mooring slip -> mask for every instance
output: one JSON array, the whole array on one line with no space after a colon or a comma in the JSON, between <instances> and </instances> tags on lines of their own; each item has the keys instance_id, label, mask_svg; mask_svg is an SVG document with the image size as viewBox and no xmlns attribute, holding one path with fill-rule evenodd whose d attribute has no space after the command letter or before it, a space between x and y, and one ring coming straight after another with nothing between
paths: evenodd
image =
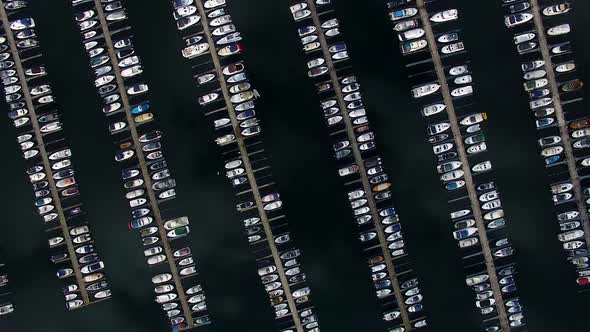
<instances>
[{"instance_id":1,"label":"mooring slip","mask_svg":"<svg viewBox=\"0 0 590 332\"><path fill-rule=\"evenodd\" d=\"M524 316L517 295L515 281L516 267L511 261L514 250L507 236L507 230L498 187L492 177L492 164L486 153L487 147L482 127L487 117L487 113L478 113L471 97L474 91L473 79L460 29L456 27L459 14L457 9L440 8L446 4L435 2L427 5L424 0L386 2L387 10L400 43L400 52L414 61L407 66L415 73L409 76L419 83L411 89L412 98L423 103L419 114L429 120L427 131L436 159L436 170L450 197L449 203L452 209L453 235L462 251L467 276L466 282L476 293L476 305L481 312L485 331L513 331L525 329Z\"/></svg>"},{"instance_id":2,"label":"mooring slip","mask_svg":"<svg viewBox=\"0 0 590 332\"><path fill-rule=\"evenodd\" d=\"M589 183L583 179L589 174L590 158L590 120L583 110L572 109L571 103L581 100L582 81L576 77L577 73L570 42L567 39L572 26L566 21L572 5L564 1L552 1L542 5L536 0L515 3L502 0L501 3L505 6L507 14L504 18L505 25L514 31L514 41L517 51L523 60L520 66L524 80L523 88L530 98L529 107L532 113L539 136L537 143L550 177L550 185L560 230L558 238L567 254L567 258L576 268L576 283L585 288L590 284L590 277L588 245L590 241L590 226L586 201L590 195Z\"/></svg>"},{"instance_id":3,"label":"mooring slip","mask_svg":"<svg viewBox=\"0 0 590 332\"><path fill-rule=\"evenodd\" d=\"M350 65L347 47L340 30L341 26L335 14L331 1L307 1L291 1L290 11L297 26L303 49L307 56L308 76L316 86L324 119L327 125L329 134L332 138L335 157L339 164L338 174L345 185L355 221L359 228L359 233L369 265L372 280L374 284L386 330L396 332L409 331L427 326L418 279L413 269L406 248L399 216L393 206L390 188L392 184L385 170L384 163L377 150L374 133L370 128L361 92L361 86Z\"/></svg>"},{"instance_id":4,"label":"mooring slip","mask_svg":"<svg viewBox=\"0 0 590 332\"><path fill-rule=\"evenodd\" d=\"M35 34L36 23L29 13L26 2L14 2L0 1L0 16L3 28L0 38L1 57L0 70L6 101L10 110L8 114L17 130L17 139L27 165L27 175L33 187L35 198L34 205L46 227L46 231L49 237L50 261L56 265L58 278L64 281L63 291L67 309L72 310L110 298L111 293L105 277L104 264L98 254L85 217L85 212L71 159L72 153L66 142L61 115L57 109L56 98L52 93L47 70L43 63L42 50ZM12 311L11 307L0 304L0 313ZM0 274L0 294L4 279Z\"/></svg>"},{"instance_id":5,"label":"mooring slip","mask_svg":"<svg viewBox=\"0 0 590 332\"><path fill-rule=\"evenodd\" d=\"M82 35L84 48L90 57L90 65L96 76L94 83L104 104L102 111L110 123L108 128L116 147L115 160L122 165L121 177L133 219L128 225L128 229L137 229L141 234L148 265L154 274L153 281L156 302L160 304L173 329L185 330L210 324L203 288L200 283L191 249L186 237L190 233L188 217L176 212L174 204L176 182L172 177L163 153L161 141L162 133L154 122L155 114L147 93L149 88L142 78L143 69L139 56L133 47L133 38L123 1L110 3L98 0L73 0L76 23Z\"/></svg>"},{"instance_id":6,"label":"mooring slip","mask_svg":"<svg viewBox=\"0 0 590 332\"><path fill-rule=\"evenodd\" d=\"M310 290L299 261L301 253L294 245L285 216L282 211L283 202L273 179L260 134L262 129L257 119L256 100L260 97L248 77L245 64L240 56L244 48L241 34L233 23L224 0L196 0L192 1L177 1L173 3L173 15L176 21L176 26L185 44L180 53L191 65L198 94L196 99L206 116L211 118L216 134L215 142L220 148L224 164L224 173L236 191L236 209L244 216L242 222L246 229L246 234L256 256L259 275L273 307L277 324L283 332L319 332L319 320L311 301Z\"/></svg>"}]
</instances>

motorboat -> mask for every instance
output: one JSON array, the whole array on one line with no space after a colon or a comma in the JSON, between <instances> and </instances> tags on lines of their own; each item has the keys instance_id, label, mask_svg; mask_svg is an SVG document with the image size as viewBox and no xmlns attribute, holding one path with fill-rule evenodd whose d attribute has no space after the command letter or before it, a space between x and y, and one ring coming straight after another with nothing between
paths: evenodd
<instances>
[{"instance_id":1,"label":"motorboat","mask_svg":"<svg viewBox=\"0 0 590 332\"><path fill-rule=\"evenodd\" d=\"M199 22L201 17L198 15L193 15L189 16L183 17L176 21L177 29L181 31L186 29L198 23Z\"/></svg>"},{"instance_id":2,"label":"motorboat","mask_svg":"<svg viewBox=\"0 0 590 332\"><path fill-rule=\"evenodd\" d=\"M552 27L547 30L547 34L550 36L557 36L566 34L570 32L571 31L571 27L570 24L565 23L567 24L562 24Z\"/></svg>"},{"instance_id":3,"label":"motorboat","mask_svg":"<svg viewBox=\"0 0 590 332\"><path fill-rule=\"evenodd\" d=\"M410 18L418 13L418 9L416 8L405 8L403 9L395 10L389 13L390 19L393 21L398 21L404 19Z\"/></svg>"},{"instance_id":4,"label":"motorboat","mask_svg":"<svg viewBox=\"0 0 590 332\"><path fill-rule=\"evenodd\" d=\"M533 19L533 15L530 13L516 13L518 14L513 14L505 17L505 25L510 28L530 21Z\"/></svg>"},{"instance_id":5,"label":"motorboat","mask_svg":"<svg viewBox=\"0 0 590 332\"><path fill-rule=\"evenodd\" d=\"M450 33L446 33L439 36L438 35L437 41L440 43L448 43L457 41L459 38L459 34L456 32L452 32Z\"/></svg>"},{"instance_id":6,"label":"motorboat","mask_svg":"<svg viewBox=\"0 0 590 332\"><path fill-rule=\"evenodd\" d=\"M473 86L469 85L468 86L460 87L452 90L451 92L451 96L456 97L461 97L469 95L473 93Z\"/></svg>"},{"instance_id":7,"label":"motorboat","mask_svg":"<svg viewBox=\"0 0 590 332\"><path fill-rule=\"evenodd\" d=\"M459 240L467 238L477 233L477 231L478 231L476 227L467 227L467 228L453 232L453 237L457 240Z\"/></svg>"},{"instance_id":8,"label":"motorboat","mask_svg":"<svg viewBox=\"0 0 590 332\"><path fill-rule=\"evenodd\" d=\"M564 63L556 65L555 67L555 71L559 73L562 73L571 71L575 69L576 67L575 63L571 62L567 62L569 63Z\"/></svg>"},{"instance_id":9,"label":"motorboat","mask_svg":"<svg viewBox=\"0 0 590 332\"><path fill-rule=\"evenodd\" d=\"M543 88L544 87L548 85L548 79L544 78L540 78L542 79L537 79L528 81L523 84L523 89L527 92L537 89Z\"/></svg>"},{"instance_id":10,"label":"motorboat","mask_svg":"<svg viewBox=\"0 0 590 332\"><path fill-rule=\"evenodd\" d=\"M432 22L439 23L445 22L457 19L458 17L458 10L456 9L450 9L440 12L439 12L431 16L430 19Z\"/></svg>"},{"instance_id":11,"label":"motorboat","mask_svg":"<svg viewBox=\"0 0 590 332\"><path fill-rule=\"evenodd\" d=\"M450 44L445 46L441 48L441 52L444 54L451 54L459 52L464 50L465 48L463 42L455 42L457 43Z\"/></svg>"},{"instance_id":12,"label":"motorboat","mask_svg":"<svg viewBox=\"0 0 590 332\"><path fill-rule=\"evenodd\" d=\"M487 113L483 112L485 113L476 113L471 115L464 118L460 121L460 124L464 126L469 126L474 124L479 123L487 119Z\"/></svg>"},{"instance_id":13,"label":"motorboat","mask_svg":"<svg viewBox=\"0 0 590 332\"><path fill-rule=\"evenodd\" d=\"M479 173L487 171L492 169L492 165L490 161L485 161L475 165L472 167L472 171L475 173Z\"/></svg>"},{"instance_id":14,"label":"motorboat","mask_svg":"<svg viewBox=\"0 0 590 332\"><path fill-rule=\"evenodd\" d=\"M400 41L406 41L415 39L423 37L425 34L425 30L421 28L416 28L409 30L405 31L398 34L398 37Z\"/></svg>"},{"instance_id":15,"label":"motorboat","mask_svg":"<svg viewBox=\"0 0 590 332\"><path fill-rule=\"evenodd\" d=\"M547 7L542 10L543 15L548 16L554 16L564 14L570 11L571 7L569 3L565 2L560 4L554 5Z\"/></svg>"},{"instance_id":16,"label":"motorboat","mask_svg":"<svg viewBox=\"0 0 590 332\"><path fill-rule=\"evenodd\" d=\"M441 133L449 129L451 126L449 122L440 122L442 123L438 123L430 125L427 128L427 132L429 135L433 135Z\"/></svg>"},{"instance_id":17,"label":"motorboat","mask_svg":"<svg viewBox=\"0 0 590 332\"><path fill-rule=\"evenodd\" d=\"M184 58L191 59L198 56L203 54L209 50L209 44L207 43L199 43L201 44L192 45L187 47L182 50L182 54Z\"/></svg>"},{"instance_id":18,"label":"motorboat","mask_svg":"<svg viewBox=\"0 0 590 332\"><path fill-rule=\"evenodd\" d=\"M426 106L421 110L421 114L426 117L428 117L439 113L445 110L446 109L446 105L442 103L439 103L435 104Z\"/></svg>"},{"instance_id":19,"label":"motorboat","mask_svg":"<svg viewBox=\"0 0 590 332\"><path fill-rule=\"evenodd\" d=\"M468 66L466 65L461 65L459 66L455 66L451 68L450 67L449 73L450 75L455 76L462 75L468 72Z\"/></svg>"},{"instance_id":20,"label":"motorboat","mask_svg":"<svg viewBox=\"0 0 590 332\"><path fill-rule=\"evenodd\" d=\"M537 44L536 42L532 42L528 41L530 42L525 42L518 44L517 45L517 50L519 54L523 54L530 51L534 50L537 46Z\"/></svg>"},{"instance_id":21,"label":"motorboat","mask_svg":"<svg viewBox=\"0 0 590 332\"><path fill-rule=\"evenodd\" d=\"M559 89L563 92L572 92L580 89L583 87L583 83L582 81L578 79L575 79L571 81L560 85Z\"/></svg>"},{"instance_id":22,"label":"motorboat","mask_svg":"<svg viewBox=\"0 0 590 332\"><path fill-rule=\"evenodd\" d=\"M427 41L424 39L422 39L417 41L405 42L400 45L401 53L405 55L408 54L418 51L425 48L427 45Z\"/></svg>"},{"instance_id":23,"label":"motorboat","mask_svg":"<svg viewBox=\"0 0 590 332\"><path fill-rule=\"evenodd\" d=\"M565 42L565 43L555 46L551 48L551 53L556 54L561 54L566 53L571 51L571 45L569 42Z\"/></svg>"},{"instance_id":24,"label":"motorboat","mask_svg":"<svg viewBox=\"0 0 590 332\"><path fill-rule=\"evenodd\" d=\"M398 32L402 32L411 29L419 27L419 21L415 19L412 19L408 20L400 21L395 24L393 29Z\"/></svg>"},{"instance_id":25,"label":"motorboat","mask_svg":"<svg viewBox=\"0 0 590 332\"><path fill-rule=\"evenodd\" d=\"M413 98L418 98L426 96L432 94L436 92L441 88L440 84L434 83L429 83L415 88L411 90Z\"/></svg>"}]
</instances>

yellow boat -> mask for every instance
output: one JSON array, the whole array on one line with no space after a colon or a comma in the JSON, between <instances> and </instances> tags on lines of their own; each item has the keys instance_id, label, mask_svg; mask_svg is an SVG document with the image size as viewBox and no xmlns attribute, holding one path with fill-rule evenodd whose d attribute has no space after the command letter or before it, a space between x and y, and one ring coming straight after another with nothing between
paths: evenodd
<instances>
[{"instance_id":1,"label":"yellow boat","mask_svg":"<svg viewBox=\"0 0 590 332\"><path fill-rule=\"evenodd\" d=\"M136 123L140 123L148 121L153 119L153 114L151 113L147 113L140 115L134 118L134 122Z\"/></svg>"}]
</instances>

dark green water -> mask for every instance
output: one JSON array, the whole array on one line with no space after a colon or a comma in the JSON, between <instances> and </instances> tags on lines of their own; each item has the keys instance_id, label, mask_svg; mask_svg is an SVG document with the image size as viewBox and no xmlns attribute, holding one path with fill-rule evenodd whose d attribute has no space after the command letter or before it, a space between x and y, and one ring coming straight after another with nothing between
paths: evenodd
<instances>
[{"instance_id":1,"label":"dark green water","mask_svg":"<svg viewBox=\"0 0 590 332\"><path fill-rule=\"evenodd\" d=\"M31 0L42 46L46 52L46 62L74 154L73 159L99 250L106 263L114 295L111 300L74 312L65 312L54 269L47 259L46 236L32 206L32 198L9 120L0 121L0 146L3 150L4 198L0 205L4 214L1 241L6 249L18 313L0 321L0 331L51 332L96 331L166 331L166 325L153 296L139 236L126 230L129 217L104 120L92 82L92 77L73 22L73 12L67 1ZM263 96L258 107L268 150L297 244L304 250L304 267L309 277L323 331L382 331L373 295L345 195L338 181L316 95L305 74L303 58L286 1L266 0L232 0L228 8L245 39L245 57L251 78ZM128 0L128 10L135 33L137 51L142 57L154 107L159 112L160 127L166 132L165 153L179 185L177 204L192 219L192 243L203 279L214 324L202 331L275 331L271 311L258 280L226 180L216 172L222 167L212 140L212 128L205 120L193 94L190 74L178 51L180 46L167 0ZM576 296L572 270L562 257L542 163L536 148L536 134L521 87L520 74L509 31L504 28L499 1L454 1L461 11L466 43L471 55L481 110L489 113L486 134L510 227L511 238L518 250L519 284L530 331L574 332L587 330L585 313L590 301L587 296ZM360 81L379 145L393 179L396 206L403 218L409 249L419 273L433 331L477 332L480 318L473 305L473 294L463 286L463 274L458 250L452 238L444 192L434 172L432 156L417 105L410 103L408 80L381 0L338 1L337 8ZM574 24L573 41L582 79L590 83L585 67L590 63L590 46L584 36L590 29L583 24L590 5L578 0L570 20Z\"/></svg>"}]
</instances>

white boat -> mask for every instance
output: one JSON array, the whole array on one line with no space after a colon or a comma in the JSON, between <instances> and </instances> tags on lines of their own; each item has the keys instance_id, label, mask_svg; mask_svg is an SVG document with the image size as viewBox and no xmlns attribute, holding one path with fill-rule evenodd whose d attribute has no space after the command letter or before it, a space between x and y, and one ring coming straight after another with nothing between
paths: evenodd
<instances>
[{"instance_id":1,"label":"white boat","mask_svg":"<svg viewBox=\"0 0 590 332\"><path fill-rule=\"evenodd\" d=\"M209 50L209 44L207 43L199 43L201 44L192 45L187 47L182 50L182 54L184 58L190 59L203 54L207 51Z\"/></svg>"},{"instance_id":2,"label":"white boat","mask_svg":"<svg viewBox=\"0 0 590 332\"><path fill-rule=\"evenodd\" d=\"M129 78L142 73L143 71L141 65L136 65L125 69L121 71L121 76L125 78Z\"/></svg>"},{"instance_id":3,"label":"white boat","mask_svg":"<svg viewBox=\"0 0 590 332\"><path fill-rule=\"evenodd\" d=\"M566 250L572 250L577 249L585 245L585 242L583 241L570 241L572 242L567 242L563 244L563 248Z\"/></svg>"},{"instance_id":4,"label":"white boat","mask_svg":"<svg viewBox=\"0 0 590 332\"><path fill-rule=\"evenodd\" d=\"M571 27L570 24L565 23L567 24L562 24L552 27L547 30L547 34L551 36L556 36L566 34L570 32L571 31Z\"/></svg>"},{"instance_id":5,"label":"white boat","mask_svg":"<svg viewBox=\"0 0 590 332\"><path fill-rule=\"evenodd\" d=\"M460 121L460 124L464 126L469 126L474 124L479 123L487 119L487 113L478 113L470 115L464 118Z\"/></svg>"},{"instance_id":6,"label":"white boat","mask_svg":"<svg viewBox=\"0 0 590 332\"><path fill-rule=\"evenodd\" d=\"M570 11L571 7L569 3L565 2L560 4L554 5L547 7L542 10L543 15L548 16L553 16L560 15L566 13Z\"/></svg>"},{"instance_id":7,"label":"white boat","mask_svg":"<svg viewBox=\"0 0 590 332\"><path fill-rule=\"evenodd\" d=\"M323 65L325 63L325 59L321 57L319 58L313 59L307 62L307 65L308 69L309 69Z\"/></svg>"},{"instance_id":8,"label":"white boat","mask_svg":"<svg viewBox=\"0 0 590 332\"><path fill-rule=\"evenodd\" d=\"M174 293L170 293L166 294L158 295L156 298L156 302L161 304L164 303L172 301L176 299L178 295Z\"/></svg>"},{"instance_id":9,"label":"white boat","mask_svg":"<svg viewBox=\"0 0 590 332\"><path fill-rule=\"evenodd\" d=\"M446 33L438 37L437 40L440 43L448 43L456 41L459 39L459 34L456 32L452 32L450 33Z\"/></svg>"},{"instance_id":10,"label":"white boat","mask_svg":"<svg viewBox=\"0 0 590 332\"><path fill-rule=\"evenodd\" d=\"M577 149L579 149L588 148L590 145L590 139L585 138L577 141L573 143L573 147Z\"/></svg>"},{"instance_id":11,"label":"white boat","mask_svg":"<svg viewBox=\"0 0 590 332\"><path fill-rule=\"evenodd\" d=\"M446 105L442 103L438 103L438 104L429 105L424 107L421 111L421 114L426 117L428 117L439 113L445 110L446 109Z\"/></svg>"},{"instance_id":12,"label":"white boat","mask_svg":"<svg viewBox=\"0 0 590 332\"><path fill-rule=\"evenodd\" d=\"M308 7L307 3L303 2L301 2L293 5L289 8L292 14L305 9Z\"/></svg>"},{"instance_id":13,"label":"white boat","mask_svg":"<svg viewBox=\"0 0 590 332\"><path fill-rule=\"evenodd\" d=\"M486 220L493 220L504 217L504 212L502 209L498 209L498 210L491 211L485 214L484 214L483 218Z\"/></svg>"},{"instance_id":14,"label":"white boat","mask_svg":"<svg viewBox=\"0 0 590 332\"><path fill-rule=\"evenodd\" d=\"M463 42L459 42L451 44L442 47L441 52L444 54L450 54L462 51L465 49Z\"/></svg>"},{"instance_id":15,"label":"white boat","mask_svg":"<svg viewBox=\"0 0 590 332\"><path fill-rule=\"evenodd\" d=\"M28 28L33 28L36 26L34 20L31 18L22 18L24 19L20 19L13 21L10 25L10 29L15 30L22 30Z\"/></svg>"},{"instance_id":16,"label":"white boat","mask_svg":"<svg viewBox=\"0 0 590 332\"><path fill-rule=\"evenodd\" d=\"M398 36L399 40L402 41L410 40L420 38L424 36L425 34L425 30L421 28L417 28L409 30L399 33Z\"/></svg>"},{"instance_id":17,"label":"white boat","mask_svg":"<svg viewBox=\"0 0 590 332\"><path fill-rule=\"evenodd\" d=\"M529 102L529 105L531 109L535 109L537 108L546 106L552 103L553 101L553 99L549 97L546 97L534 100L533 100Z\"/></svg>"},{"instance_id":18,"label":"white boat","mask_svg":"<svg viewBox=\"0 0 590 332\"><path fill-rule=\"evenodd\" d=\"M544 149L541 151L541 155L545 157L549 157L560 154L563 152L564 148L561 146L552 146L554 147L549 147Z\"/></svg>"},{"instance_id":19,"label":"white boat","mask_svg":"<svg viewBox=\"0 0 590 332\"><path fill-rule=\"evenodd\" d=\"M411 17L417 14L419 9L415 8L405 8L403 9L395 10L389 13L390 19L393 21L397 21Z\"/></svg>"},{"instance_id":20,"label":"white boat","mask_svg":"<svg viewBox=\"0 0 590 332\"><path fill-rule=\"evenodd\" d=\"M311 15L311 11L307 9L305 9L303 10L297 11L292 13L292 15L295 21L298 21L306 18L310 16Z\"/></svg>"},{"instance_id":21,"label":"white boat","mask_svg":"<svg viewBox=\"0 0 590 332\"><path fill-rule=\"evenodd\" d=\"M528 32L524 33L518 34L514 36L514 44L519 44L525 42L527 42L533 40L536 36L536 34L532 32Z\"/></svg>"},{"instance_id":22,"label":"white boat","mask_svg":"<svg viewBox=\"0 0 590 332\"><path fill-rule=\"evenodd\" d=\"M411 90L412 94L414 98L418 98L426 96L432 94L436 92L440 89L440 85L436 83L430 83L415 88Z\"/></svg>"},{"instance_id":23,"label":"white boat","mask_svg":"<svg viewBox=\"0 0 590 332\"><path fill-rule=\"evenodd\" d=\"M231 16L229 15L224 15L215 18L210 21L209 24L210 26L215 27L223 25L232 22Z\"/></svg>"},{"instance_id":24,"label":"white boat","mask_svg":"<svg viewBox=\"0 0 590 332\"><path fill-rule=\"evenodd\" d=\"M427 42L424 38L420 40L402 43L400 46L401 53L405 55L411 53L418 51L425 48L427 46Z\"/></svg>"},{"instance_id":25,"label":"white boat","mask_svg":"<svg viewBox=\"0 0 590 332\"><path fill-rule=\"evenodd\" d=\"M467 228L453 232L453 236L456 240L460 240L468 237L477 233L477 231L478 231L476 227L467 227Z\"/></svg>"},{"instance_id":26,"label":"white boat","mask_svg":"<svg viewBox=\"0 0 590 332\"><path fill-rule=\"evenodd\" d=\"M433 152L436 154L440 154L444 152L448 151L453 148L453 144L451 143L444 143L442 144L433 146Z\"/></svg>"},{"instance_id":27,"label":"white boat","mask_svg":"<svg viewBox=\"0 0 590 332\"><path fill-rule=\"evenodd\" d=\"M468 66L466 65L461 65L459 66L455 66L450 69L449 72L450 75L455 76L461 75L467 72L468 70Z\"/></svg>"},{"instance_id":28,"label":"white boat","mask_svg":"<svg viewBox=\"0 0 590 332\"><path fill-rule=\"evenodd\" d=\"M167 230L172 230L172 229L184 226L187 226L189 223L188 217L181 217L175 219L169 220L164 223L164 228Z\"/></svg>"},{"instance_id":29,"label":"white boat","mask_svg":"<svg viewBox=\"0 0 590 332\"><path fill-rule=\"evenodd\" d=\"M479 243L479 239L477 237L474 237L465 239L459 241L458 244L460 248L465 248L470 247L478 243Z\"/></svg>"},{"instance_id":30,"label":"white boat","mask_svg":"<svg viewBox=\"0 0 590 332\"><path fill-rule=\"evenodd\" d=\"M571 133L572 138L580 138L588 136L590 136L590 128L583 128L585 129L580 129L575 131Z\"/></svg>"},{"instance_id":31,"label":"white boat","mask_svg":"<svg viewBox=\"0 0 590 332\"><path fill-rule=\"evenodd\" d=\"M538 142L539 146L543 147L552 145L560 143L562 140L560 136L554 135L555 136L550 136L544 137L538 140Z\"/></svg>"},{"instance_id":32,"label":"white boat","mask_svg":"<svg viewBox=\"0 0 590 332\"><path fill-rule=\"evenodd\" d=\"M177 29L181 31L186 29L196 24L200 21L200 16L198 15L193 15L191 16L182 17L176 21Z\"/></svg>"},{"instance_id":33,"label":"white boat","mask_svg":"<svg viewBox=\"0 0 590 332\"><path fill-rule=\"evenodd\" d=\"M125 11L123 10L119 11L117 11L109 14L105 17L108 22L112 22L124 19L127 17Z\"/></svg>"},{"instance_id":34,"label":"white boat","mask_svg":"<svg viewBox=\"0 0 590 332\"><path fill-rule=\"evenodd\" d=\"M575 69L576 67L575 63L571 62L570 63L566 63L560 64L555 67L555 71L561 73L571 71Z\"/></svg>"},{"instance_id":35,"label":"white boat","mask_svg":"<svg viewBox=\"0 0 590 332\"><path fill-rule=\"evenodd\" d=\"M335 18L324 21L324 22L321 23L321 28L324 29L329 29L340 26L339 25L338 20Z\"/></svg>"},{"instance_id":36,"label":"white boat","mask_svg":"<svg viewBox=\"0 0 590 332\"><path fill-rule=\"evenodd\" d=\"M499 196L499 192L495 190L479 195L479 201L482 202L487 202L498 198Z\"/></svg>"},{"instance_id":37,"label":"white boat","mask_svg":"<svg viewBox=\"0 0 590 332\"><path fill-rule=\"evenodd\" d=\"M558 235L558 239L562 242L565 242L574 240L580 238L584 236L584 232L581 230L574 230L568 232L562 233Z\"/></svg>"},{"instance_id":38,"label":"white boat","mask_svg":"<svg viewBox=\"0 0 590 332\"><path fill-rule=\"evenodd\" d=\"M453 170L455 171L447 172L440 176L441 181L446 182L457 180L463 177L464 175L464 171L462 170Z\"/></svg>"},{"instance_id":39,"label":"white boat","mask_svg":"<svg viewBox=\"0 0 590 332\"><path fill-rule=\"evenodd\" d=\"M523 87L526 92L527 92L544 87L548 85L548 79L544 78L533 80L523 83Z\"/></svg>"},{"instance_id":40,"label":"white boat","mask_svg":"<svg viewBox=\"0 0 590 332\"><path fill-rule=\"evenodd\" d=\"M531 71L525 73L523 77L525 80L529 80L538 79L546 76L546 71L543 69L540 69Z\"/></svg>"},{"instance_id":41,"label":"white boat","mask_svg":"<svg viewBox=\"0 0 590 332\"><path fill-rule=\"evenodd\" d=\"M411 19L409 20L401 21L395 24L393 29L398 32L402 32L410 29L418 27L419 25L418 21L413 19Z\"/></svg>"},{"instance_id":42,"label":"white boat","mask_svg":"<svg viewBox=\"0 0 590 332\"><path fill-rule=\"evenodd\" d=\"M263 209L266 211L273 211L282 207L282 201L278 200L264 205Z\"/></svg>"},{"instance_id":43,"label":"white boat","mask_svg":"<svg viewBox=\"0 0 590 332\"><path fill-rule=\"evenodd\" d=\"M338 172L341 177L356 173L357 171L358 173L359 167L355 164L354 164L347 167L341 168Z\"/></svg>"},{"instance_id":44,"label":"white boat","mask_svg":"<svg viewBox=\"0 0 590 332\"><path fill-rule=\"evenodd\" d=\"M154 265L163 262L167 259L165 255L164 254L161 254L157 255L149 257L147 261L148 265ZM174 295L176 295L175 293Z\"/></svg>"},{"instance_id":45,"label":"white boat","mask_svg":"<svg viewBox=\"0 0 590 332\"><path fill-rule=\"evenodd\" d=\"M458 18L458 10L456 9L449 9L435 14L430 17L430 21L438 23L454 20Z\"/></svg>"},{"instance_id":46,"label":"white boat","mask_svg":"<svg viewBox=\"0 0 590 332\"><path fill-rule=\"evenodd\" d=\"M99 87L109 83L113 81L115 78L115 76L113 75L104 75L106 76L102 76L96 79L95 80L95 87Z\"/></svg>"},{"instance_id":47,"label":"white boat","mask_svg":"<svg viewBox=\"0 0 590 332\"><path fill-rule=\"evenodd\" d=\"M214 36L222 36L236 31L236 27L235 25L230 23L216 28L210 33Z\"/></svg>"},{"instance_id":48,"label":"white boat","mask_svg":"<svg viewBox=\"0 0 590 332\"><path fill-rule=\"evenodd\" d=\"M552 185L551 188L551 192L554 194L558 194L570 191L573 189L573 184L571 183L559 183L561 184Z\"/></svg>"},{"instance_id":49,"label":"white boat","mask_svg":"<svg viewBox=\"0 0 590 332\"><path fill-rule=\"evenodd\" d=\"M437 166L437 172L441 174L445 172L454 170L459 168L460 166L461 168L462 163L458 161L452 161Z\"/></svg>"},{"instance_id":50,"label":"white boat","mask_svg":"<svg viewBox=\"0 0 590 332\"><path fill-rule=\"evenodd\" d=\"M220 95L219 93L213 92L208 94L207 94L200 97L198 99L199 104L202 106L206 105L218 99Z\"/></svg>"},{"instance_id":51,"label":"white boat","mask_svg":"<svg viewBox=\"0 0 590 332\"><path fill-rule=\"evenodd\" d=\"M181 19L181 18L195 14L197 11L197 7L195 6L188 5L182 7L176 8L173 14L175 20Z\"/></svg>"},{"instance_id":52,"label":"white boat","mask_svg":"<svg viewBox=\"0 0 590 332\"><path fill-rule=\"evenodd\" d=\"M472 94L473 92L473 87L470 85L462 87L461 87L451 90L451 96L456 97L460 97Z\"/></svg>"},{"instance_id":53,"label":"white boat","mask_svg":"<svg viewBox=\"0 0 590 332\"><path fill-rule=\"evenodd\" d=\"M468 209L462 209L464 210L455 211L450 214L450 216L453 220L454 219L460 218L467 215L471 213L472 212Z\"/></svg>"},{"instance_id":54,"label":"white boat","mask_svg":"<svg viewBox=\"0 0 590 332\"><path fill-rule=\"evenodd\" d=\"M520 13L511 15L505 17L505 25L510 28L530 21L533 19L533 15L530 13Z\"/></svg>"},{"instance_id":55,"label":"white boat","mask_svg":"<svg viewBox=\"0 0 590 332\"><path fill-rule=\"evenodd\" d=\"M96 20L87 20L89 21L84 21L79 23L79 27L81 31L84 31L89 29L93 27L98 24L98 21Z\"/></svg>"},{"instance_id":56,"label":"white boat","mask_svg":"<svg viewBox=\"0 0 590 332\"><path fill-rule=\"evenodd\" d=\"M51 87L49 84L45 84L43 85L42 85L34 87L31 89L30 90L31 95L36 96L43 94L52 92Z\"/></svg>"},{"instance_id":57,"label":"white boat","mask_svg":"<svg viewBox=\"0 0 590 332\"><path fill-rule=\"evenodd\" d=\"M130 95L134 95L147 92L149 89L148 85L146 84L141 83L130 87L127 89L127 93Z\"/></svg>"},{"instance_id":58,"label":"white boat","mask_svg":"<svg viewBox=\"0 0 590 332\"><path fill-rule=\"evenodd\" d=\"M256 97L255 90L251 91L247 91L241 92L230 97L230 101L235 104L238 104L252 99Z\"/></svg>"},{"instance_id":59,"label":"white boat","mask_svg":"<svg viewBox=\"0 0 590 332\"><path fill-rule=\"evenodd\" d=\"M440 123L432 124L427 127L427 133L430 135L435 135L443 132L449 129L451 126L449 122L442 122Z\"/></svg>"},{"instance_id":60,"label":"white boat","mask_svg":"<svg viewBox=\"0 0 590 332\"><path fill-rule=\"evenodd\" d=\"M492 165L490 161L485 161L475 165L472 167L472 171L477 173L487 171L491 169L492 169Z\"/></svg>"},{"instance_id":61,"label":"white boat","mask_svg":"<svg viewBox=\"0 0 590 332\"><path fill-rule=\"evenodd\" d=\"M124 59L118 63L119 67L123 68L138 64L139 64L139 57L137 56L132 56ZM108 62L109 57L107 55L106 58Z\"/></svg>"},{"instance_id":62,"label":"white boat","mask_svg":"<svg viewBox=\"0 0 590 332\"><path fill-rule=\"evenodd\" d=\"M472 76L470 75L464 75L458 77L453 80L454 83L459 85L460 84L468 84L472 82Z\"/></svg>"}]
</instances>

